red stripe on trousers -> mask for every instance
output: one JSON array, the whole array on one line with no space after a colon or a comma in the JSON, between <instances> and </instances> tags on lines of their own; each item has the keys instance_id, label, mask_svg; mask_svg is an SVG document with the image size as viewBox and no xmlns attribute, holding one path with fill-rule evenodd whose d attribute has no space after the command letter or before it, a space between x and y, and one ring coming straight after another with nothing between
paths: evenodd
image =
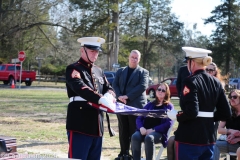
<instances>
[{"instance_id":1,"label":"red stripe on trousers","mask_svg":"<svg viewBox=\"0 0 240 160\"><path fill-rule=\"evenodd\" d=\"M176 140L175 142L175 159L178 160L179 160L178 154L179 150L179 144Z\"/></svg>"},{"instance_id":2,"label":"red stripe on trousers","mask_svg":"<svg viewBox=\"0 0 240 160\"><path fill-rule=\"evenodd\" d=\"M69 139L69 158L72 158L72 136L73 132L72 131L68 131L70 132Z\"/></svg>"}]
</instances>

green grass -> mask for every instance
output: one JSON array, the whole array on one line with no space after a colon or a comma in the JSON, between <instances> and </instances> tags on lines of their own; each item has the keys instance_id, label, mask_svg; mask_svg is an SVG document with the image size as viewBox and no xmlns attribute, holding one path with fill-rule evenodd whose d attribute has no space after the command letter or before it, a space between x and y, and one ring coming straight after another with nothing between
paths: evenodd
<instances>
[{"instance_id":1,"label":"green grass","mask_svg":"<svg viewBox=\"0 0 240 160\"><path fill-rule=\"evenodd\" d=\"M0 129L0 135L12 136L17 139L18 148L18 152L29 152L29 153L41 151L41 149L47 148L54 152L59 151L67 154L67 140L65 126L65 120L68 101L66 91L62 90L42 90L10 89L2 89L0 93ZM55 145L60 144L62 145Z\"/></svg>"},{"instance_id":2,"label":"green grass","mask_svg":"<svg viewBox=\"0 0 240 160\"><path fill-rule=\"evenodd\" d=\"M10 111L15 110L15 112L21 111L22 110L27 112L34 109L41 110L46 109L48 109L43 111L45 112L50 112L54 110L54 111L58 112L61 110L62 113L66 108L67 102L68 100L67 95L65 91L37 90L28 90L20 89L22 90L15 89L11 89L13 90L2 90L0 94L1 104L0 108L5 110L6 112L10 110ZM13 109L17 106L17 110Z\"/></svg>"}]
</instances>

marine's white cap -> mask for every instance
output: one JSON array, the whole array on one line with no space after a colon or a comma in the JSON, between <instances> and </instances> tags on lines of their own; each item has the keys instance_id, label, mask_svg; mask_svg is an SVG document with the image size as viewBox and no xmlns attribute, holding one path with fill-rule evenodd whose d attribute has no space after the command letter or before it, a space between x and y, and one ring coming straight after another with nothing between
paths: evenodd
<instances>
[{"instance_id":1,"label":"marine's white cap","mask_svg":"<svg viewBox=\"0 0 240 160\"><path fill-rule=\"evenodd\" d=\"M81 37L83 38L79 38L77 41L82 44L80 45L83 46L92 50L97 50L101 51L101 44L105 43L105 39L98 37Z\"/></svg>"},{"instance_id":2,"label":"marine's white cap","mask_svg":"<svg viewBox=\"0 0 240 160\"><path fill-rule=\"evenodd\" d=\"M200 48L190 47L182 47L182 48L186 53L186 57L184 58L188 59L195 58L207 57L208 55L208 54L212 53L212 51Z\"/></svg>"}]
</instances>

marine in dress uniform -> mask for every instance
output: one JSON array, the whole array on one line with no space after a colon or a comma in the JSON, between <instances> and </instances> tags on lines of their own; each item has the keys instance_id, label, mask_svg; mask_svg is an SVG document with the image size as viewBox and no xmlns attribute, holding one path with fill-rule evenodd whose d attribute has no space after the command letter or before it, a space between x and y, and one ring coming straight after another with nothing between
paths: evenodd
<instances>
[{"instance_id":1,"label":"marine in dress uniform","mask_svg":"<svg viewBox=\"0 0 240 160\"><path fill-rule=\"evenodd\" d=\"M179 123L175 136L176 160L209 160L213 159L213 146L216 140L216 134L214 130L214 121L218 121L220 120L224 121L230 118L231 114L230 107L224 92L224 90L219 80L212 76L206 73L205 67L212 62L212 58L207 55L212 52L211 51L199 48L187 47L182 48L186 53L186 55L189 71L193 74L185 79L182 93L180 99L180 106L182 111L177 113L173 111L168 112L169 117L172 119L176 118ZM216 111L214 111L216 106Z\"/></svg>"},{"instance_id":2,"label":"marine in dress uniform","mask_svg":"<svg viewBox=\"0 0 240 160\"><path fill-rule=\"evenodd\" d=\"M114 95L113 89L108 82L101 68L97 67L94 63L97 59L101 44L105 42L105 40L101 38L97 37L85 37L77 39L81 44L80 53L81 51L81 57L77 62L67 66L66 71L66 84L68 97L70 98L70 102L68 106L67 114L66 127L68 136L69 146L69 150L68 154L69 158L73 158L85 160L100 160L101 155L102 143L102 138L104 130L103 121L103 111L99 109L94 108L87 103L90 102L97 104L103 104L107 107L111 108L110 102L103 95L107 93Z\"/></svg>"}]
</instances>

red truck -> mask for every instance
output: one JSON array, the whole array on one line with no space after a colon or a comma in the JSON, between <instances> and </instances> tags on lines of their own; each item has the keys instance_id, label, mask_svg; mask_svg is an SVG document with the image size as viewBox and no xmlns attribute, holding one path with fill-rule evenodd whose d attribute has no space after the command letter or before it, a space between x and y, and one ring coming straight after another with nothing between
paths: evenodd
<instances>
[{"instance_id":1,"label":"red truck","mask_svg":"<svg viewBox=\"0 0 240 160\"><path fill-rule=\"evenodd\" d=\"M19 83L20 79L20 64L0 64L0 81L4 81L3 82L5 85L10 84L11 86L13 79L16 83L17 80ZM32 83L35 79L36 81L36 72L34 71L26 71L22 70L21 82L25 82L26 86L31 86ZM16 71L15 69L16 66Z\"/></svg>"}]
</instances>

